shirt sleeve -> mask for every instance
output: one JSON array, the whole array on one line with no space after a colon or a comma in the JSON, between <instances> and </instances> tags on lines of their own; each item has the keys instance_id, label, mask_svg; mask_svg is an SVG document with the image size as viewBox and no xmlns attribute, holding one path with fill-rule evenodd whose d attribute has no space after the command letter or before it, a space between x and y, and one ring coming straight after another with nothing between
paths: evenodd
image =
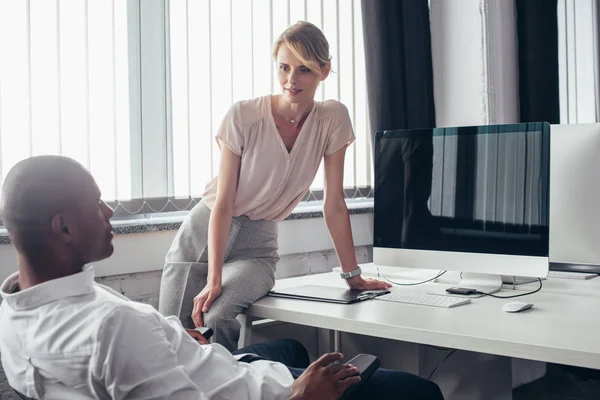
<instances>
[{"instance_id":1,"label":"shirt sleeve","mask_svg":"<svg viewBox=\"0 0 600 400\"><path fill-rule=\"evenodd\" d=\"M194 365L195 376L202 376L198 386L205 396L213 400L225 400L229 399L244 400L286 400L290 398L292 391L291 389L294 379L287 367L281 363L265 360L261 360L248 363L238 361L238 357L232 355L229 351L219 344L200 346L185 332L179 319L174 316L170 316L165 319L171 327L181 334L179 352L180 362ZM197 347L203 347L204 351L200 354L196 351Z\"/></svg>"},{"instance_id":2,"label":"shirt sleeve","mask_svg":"<svg viewBox=\"0 0 600 400\"><path fill-rule=\"evenodd\" d=\"M340 107L339 112L332 122L332 130L329 136L325 152L325 155L330 155L345 147L350 145L355 140L355 136L349 114L346 106L341 103L338 103Z\"/></svg>"},{"instance_id":3,"label":"shirt sleeve","mask_svg":"<svg viewBox=\"0 0 600 400\"><path fill-rule=\"evenodd\" d=\"M222 149L222 145L226 146L236 155L241 156L244 148L244 144L245 140L242 128L242 117L240 108L240 104L239 102L232 105L229 109L220 126L216 139L220 149Z\"/></svg>"},{"instance_id":4,"label":"shirt sleeve","mask_svg":"<svg viewBox=\"0 0 600 400\"><path fill-rule=\"evenodd\" d=\"M160 323L155 315L141 313L127 306L116 308L107 318L99 330L99 343L96 356L99 370L99 379L112 399L207 399L178 363L176 354L168 341Z\"/></svg>"}]
</instances>

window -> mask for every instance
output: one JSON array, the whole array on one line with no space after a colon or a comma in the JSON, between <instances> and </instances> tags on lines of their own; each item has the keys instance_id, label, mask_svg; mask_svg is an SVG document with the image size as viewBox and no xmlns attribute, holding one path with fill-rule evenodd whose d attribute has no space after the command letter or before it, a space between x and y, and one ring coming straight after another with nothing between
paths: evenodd
<instances>
[{"instance_id":1,"label":"window","mask_svg":"<svg viewBox=\"0 0 600 400\"><path fill-rule=\"evenodd\" d=\"M125 214L190 208L203 191L205 183L218 172L219 152L213 137L228 107L236 101L279 91L270 47L278 34L296 20L308 20L322 28L330 43L334 71L319 90L318 100L332 98L341 100L349 109L358 140L347 152L345 176L348 197L369 195L371 176L361 9L359 0L204 0L200 1L178 0L20 0L0 2L0 166L2 179L16 162L31 155L61 154L74 158L90 169L98 182L106 200L114 201L118 212ZM321 170L311 188L316 195L324 184Z\"/></svg>"},{"instance_id":2,"label":"window","mask_svg":"<svg viewBox=\"0 0 600 400\"><path fill-rule=\"evenodd\" d=\"M0 135L2 180L15 163L31 155L60 154L74 158L91 169L107 199L131 198L129 78L128 65L126 2L66 0L56 1L19 1L0 1Z\"/></svg>"}]
</instances>

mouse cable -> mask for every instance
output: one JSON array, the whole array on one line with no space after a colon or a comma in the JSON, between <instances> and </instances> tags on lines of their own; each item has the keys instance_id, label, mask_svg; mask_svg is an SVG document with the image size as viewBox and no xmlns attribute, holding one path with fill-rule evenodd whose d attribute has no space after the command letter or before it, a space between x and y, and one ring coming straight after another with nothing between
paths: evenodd
<instances>
[{"instance_id":1,"label":"mouse cable","mask_svg":"<svg viewBox=\"0 0 600 400\"><path fill-rule=\"evenodd\" d=\"M451 355L455 353L457 349L452 349L444 358L432 371L427 378L427 380L431 380L432 378L438 370L445 362Z\"/></svg>"},{"instance_id":2,"label":"mouse cable","mask_svg":"<svg viewBox=\"0 0 600 400\"><path fill-rule=\"evenodd\" d=\"M535 293L541 290L542 288L542 280L539 278L537 278L539 282L539 287L535 290L530 292L507 296L498 296L490 293L486 293L478 291L474 292L482 295L481 297L485 296L489 296L495 298L504 299L513 298L530 295Z\"/></svg>"},{"instance_id":3,"label":"mouse cable","mask_svg":"<svg viewBox=\"0 0 600 400\"><path fill-rule=\"evenodd\" d=\"M440 351L446 351L453 350L450 348L443 347L432 345L425 345L427 346Z\"/></svg>"},{"instance_id":4,"label":"mouse cable","mask_svg":"<svg viewBox=\"0 0 600 400\"><path fill-rule=\"evenodd\" d=\"M376 267L378 273L377 278L382 278L392 284L400 286L413 286L423 284L434 280L445 274L447 271L445 270L441 272L436 276L427 280L415 283L401 283L395 282L389 279L383 275L380 271L378 267Z\"/></svg>"}]
</instances>

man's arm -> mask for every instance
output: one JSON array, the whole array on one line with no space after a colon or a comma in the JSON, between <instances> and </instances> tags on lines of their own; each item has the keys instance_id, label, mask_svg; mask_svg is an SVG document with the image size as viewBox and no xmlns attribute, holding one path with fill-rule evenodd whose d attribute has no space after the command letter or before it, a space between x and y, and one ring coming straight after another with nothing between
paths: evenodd
<instances>
[{"instance_id":1,"label":"man's arm","mask_svg":"<svg viewBox=\"0 0 600 400\"><path fill-rule=\"evenodd\" d=\"M155 315L142 313L127 306L121 306L113 311L102 324L98 334L99 343L97 348L95 364L96 376L99 382L113 399L204 399L205 397L186 373L182 365L178 363L177 356L168 340L160 323Z\"/></svg>"}]
</instances>

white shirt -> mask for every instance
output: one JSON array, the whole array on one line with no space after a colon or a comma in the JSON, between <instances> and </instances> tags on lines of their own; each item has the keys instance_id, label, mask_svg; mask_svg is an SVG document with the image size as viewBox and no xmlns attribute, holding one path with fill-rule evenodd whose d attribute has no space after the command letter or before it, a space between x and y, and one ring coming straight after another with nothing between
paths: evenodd
<instances>
[{"instance_id":1,"label":"white shirt","mask_svg":"<svg viewBox=\"0 0 600 400\"><path fill-rule=\"evenodd\" d=\"M263 360L250 363L240 362L220 344L199 345L185 330L176 317L165 318L151 306L132 301L109 288L94 282L94 269L90 267L77 274L43 283L16 293L18 274L13 274L1 285L0 294L4 300L0 306L0 351L2 364L10 386L28 397L50 399L282 399L290 398L293 376L283 364Z\"/></svg>"}]
</instances>

